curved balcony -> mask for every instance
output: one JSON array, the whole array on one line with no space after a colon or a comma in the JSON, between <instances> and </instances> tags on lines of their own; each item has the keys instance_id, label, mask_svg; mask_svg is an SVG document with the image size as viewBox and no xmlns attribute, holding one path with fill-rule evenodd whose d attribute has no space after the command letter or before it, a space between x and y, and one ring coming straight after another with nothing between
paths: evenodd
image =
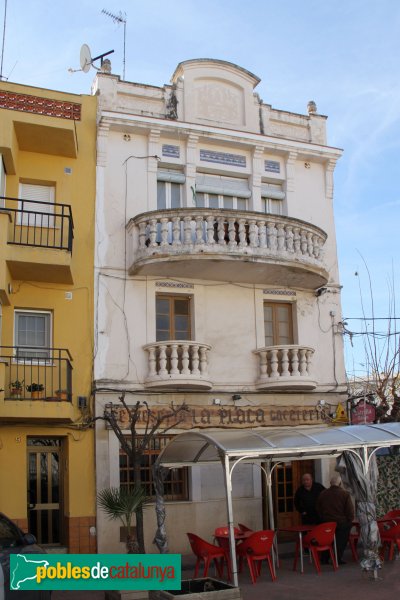
<instances>
[{"instance_id":1,"label":"curved balcony","mask_svg":"<svg viewBox=\"0 0 400 600\"><path fill-rule=\"evenodd\" d=\"M279 346L269 346L252 351L259 356L260 364L260 373L256 385L256 389L267 389L308 390L315 389L317 383L312 376L312 358L315 350L309 347L294 345L281 345Z\"/></svg>"},{"instance_id":2,"label":"curved balcony","mask_svg":"<svg viewBox=\"0 0 400 600\"><path fill-rule=\"evenodd\" d=\"M131 237L131 255L128 273L172 277L185 277L249 283L275 284L314 289L327 283L328 275L323 260L323 248L327 236L321 229L297 219L255 212L200 208L182 208L142 213L128 222L127 229Z\"/></svg>"},{"instance_id":3,"label":"curved balcony","mask_svg":"<svg viewBox=\"0 0 400 600\"><path fill-rule=\"evenodd\" d=\"M212 386L208 373L208 352L211 348L211 346L192 341L185 340L181 341L172 340L148 344L142 347L148 352L148 374L145 380L145 388L171 388L171 387L183 389L210 389Z\"/></svg>"}]
</instances>

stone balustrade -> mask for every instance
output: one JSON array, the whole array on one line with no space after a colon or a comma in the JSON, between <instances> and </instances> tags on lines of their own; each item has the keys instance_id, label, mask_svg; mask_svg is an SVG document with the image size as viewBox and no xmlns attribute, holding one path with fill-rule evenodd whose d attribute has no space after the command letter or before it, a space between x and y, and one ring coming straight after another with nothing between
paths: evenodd
<instances>
[{"instance_id":1,"label":"stone balustrade","mask_svg":"<svg viewBox=\"0 0 400 600\"><path fill-rule=\"evenodd\" d=\"M208 353L211 349L211 346L197 342L184 340L180 341L173 340L148 344L143 347L148 352L148 374L145 380L145 387L173 387L191 389L200 388L205 389L209 389L213 386L209 379L208 368Z\"/></svg>"},{"instance_id":2,"label":"stone balustrade","mask_svg":"<svg viewBox=\"0 0 400 600\"><path fill-rule=\"evenodd\" d=\"M310 224L291 218L244 211L234 211L219 209L182 209L148 212L132 219L131 223L139 229L137 254L140 256L166 252L171 253L184 250L194 251L233 252L248 252L279 255L284 253L312 261L322 261L322 249L327 236L322 230Z\"/></svg>"},{"instance_id":3,"label":"stone balustrade","mask_svg":"<svg viewBox=\"0 0 400 600\"><path fill-rule=\"evenodd\" d=\"M313 389L317 386L312 376L312 358L315 350L309 347L294 345L281 345L261 348L253 351L259 356L260 364L260 368L259 377L256 383L257 389L280 389L284 388L289 389Z\"/></svg>"},{"instance_id":4,"label":"stone balustrade","mask_svg":"<svg viewBox=\"0 0 400 600\"><path fill-rule=\"evenodd\" d=\"M132 238L132 259L128 269L132 275L141 272L148 274L157 274L157 268L153 265L158 261L167 261L186 261L190 259L205 259L210 258L219 261L240 259L268 265L276 264L304 272L310 270L314 275L313 281L304 282L305 287L317 287L327 282L323 256L323 247L327 237L325 232L313 225L293 218L254 212L219 209L195 208L182 208L142 213L129 221L127 228ZM251 282L260 278L260 272L251 274L251 268L246 270ZM169 275L180 275L179 271L169 264L167 268ZM222 272L213 274L211 266L210 278L218 278ZM275 281L277 273L270 274ZM291 283L302 285L300 280ZM204 274L199 271L198 276Z\"/></svg>"}]
</instances>

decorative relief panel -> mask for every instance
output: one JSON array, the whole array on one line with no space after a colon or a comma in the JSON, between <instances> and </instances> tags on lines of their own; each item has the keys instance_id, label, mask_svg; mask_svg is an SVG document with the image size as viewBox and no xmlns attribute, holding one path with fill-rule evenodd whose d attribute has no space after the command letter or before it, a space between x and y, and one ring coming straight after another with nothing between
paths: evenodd
<instances>
[{"instance_id":1,"label":"decorative relief panel","mask_svg":"<svg viewBox=\"0 0 400 600\"><path fill-rule=\"evenodd\" d=\"M156 283L156 287L175 288L186 288L193 289L195 285L188 283L181 282L161 281L157 281Z\"/></svg>"},{"instance_id":2,"label":"decorative relief panel","mask_svg":"<svg viewBox=\"0 0 400 600\"><path fill-rule=\"evenodd\" d=\"M175 158L179 158L180 156L180 148L179 146L167 144L163 144L162 147L162 156Z\"/></svg>"},{"instance_id":3,"label":"decorative relief panel","mask_svg":"<svg viewBox=\"0 0 400 600\"><path fill-rule=\"evenodd\" d=\"M213 151L212 150L200 149L200 161L216 163L239 167L246 167L246 157L242 155Z\"/></svg>"},{"instance_id":4,"label":"decorative relief panel","mask_svg":"<svg viewBox=\"0 0 400 600\"><path fill-rule=\"evenodd\" d=\"M26 94L22 94L0 90L0 108L19 111L72 120L81 120L81 106L80 104L40 97Z\"/></svg>"},{"instance_id":5,"label":"decorative relief panel","mask_svg":"<svg viewBox=\"0 0 400 600\"><path fill-rule=\"evenodd\" d=\"M265 160L264 163L264 169L266 172L279 173L280 173L280 165L279 161L269 160Z\"/></svg>"},{"instance_id":6,"label":"decorative relief panel","mask_svg":"<svg viewBox=\"0 0 400 600\"><path fill-rule=\"evenodd\" d=\"M243 94L242 90L232 85L220 82L205 81L197 84L195 91L195 98L196 116L202 119L231 124L240 125L244 125L244 113Z\"/></svg>"},{"instance_id":7,"label":"decorative relief panel","mask_svg":"<svg viewBox=\"0 0 400 600\"><path fill-rule=\"evenodd\" d=\"M291 290L278 290L264 289L263 292L265 294L271 295L288 296L296 296L296 292Z\"/></svg>"}]
</instances>

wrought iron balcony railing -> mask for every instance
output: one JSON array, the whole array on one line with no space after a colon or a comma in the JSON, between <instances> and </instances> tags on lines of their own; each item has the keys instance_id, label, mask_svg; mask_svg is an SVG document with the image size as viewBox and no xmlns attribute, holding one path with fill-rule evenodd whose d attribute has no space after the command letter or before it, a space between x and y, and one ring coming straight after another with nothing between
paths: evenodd
<instances>
[{"instance_id":1,"label":"wrought iron balcony railing","mask_svg":"<svg viewBox=\"0 0 400 600\"><path fill-rule=\"evenodd\" d=\"M72 357L67 349L35 347L7 346L0 346L0 357L5 365L4 400L34 400L41 399L47 401L72 401Z\"/></svg>"},{"instance_id":2,"label":"wrought iron balcony railing","mask_svg":"<svg viewBox=\"0 0 400 600\"><path fill-rule=\"evenodd\" d=\"M59 249L72 252L73 242L73 219L70 205L0 196L0 212L7 212L10 216L10 220L7 243L17 245Z\"/></svg>"}]
</instances>

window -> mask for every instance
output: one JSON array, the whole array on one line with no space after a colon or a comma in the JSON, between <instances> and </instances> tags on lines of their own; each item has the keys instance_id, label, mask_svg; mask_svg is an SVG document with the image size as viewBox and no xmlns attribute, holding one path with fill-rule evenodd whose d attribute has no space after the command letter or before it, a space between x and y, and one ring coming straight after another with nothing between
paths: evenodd
<instances>
[{"instance_id":1,"label":"window","mask_svg":"<svg viewBox=\"0 0 400 600\"><path fill-rule=\"evenodd\" d=\"M179 295L174 296L160 295L156 295L156 341L179 340L191 340L191 322L190 299L191 298Z\"/></svg>"},{"instance_id":2,"label":"window","mask_svg":"<svg viewBox=\"0 0 400 600\"><path fill-rule=\"evenodd\" d=\"M159 169L157 173L157 208L158 210L178 208L182 206L182 184L186 181L183 172L165 169Z\"/></svg>"},{"instance_id":3,"label":"window","mask_svg":"<svg viewBox=\"0 0 400 600\"><path fill-rule=\"evenodd\" d=\"M140 471L141 483L145 491L147 497L155 499L155 491L153 485L153 473L152 468L158 456L167 444L174 436L170 435L156 435L150 442L150 446L145 452L142 458L142 462ZM188 487L188 468L171 469L164 483L164 498L171 501L182 500L189 500ZM120 448L120 488L127 488L133 487L133 469L130 464L129 459L124 451ZM138 445L142 439L139 435L135 440Z\"/></svg>"},{"instance_id":4,"label":"window","mask_svg":"<svg viewBox=\"0 0 400 600\"><path fill-rule=\"evenodd\" d=\"M33 358L41 360L46 360L51 358L50 354L51 324L51 313L43 311L15 311L15 334L16 358Z\"/></svg>"},{"instance_id":5,"label":"window","mask_svg":"<svg viewBox=\"0 0 400 600\"><path fill-rule=\"evenodd\" d=\"M248 184L248 180L244 179L200 173L196 178L196 207L218 208L231 209L244 211L248 210L248 200L251 196Z\"/></svg>"},{"instance_id":6,"label":"window","mask_svg":"<svg viewBox=\"0 0 400 600\"><path fill-rule=\"evenodd\" d=\"M20 191L19 196L20 198L19 207L22 212L19 214L20 224L32 227L54 227L54 212L55 190L54 186L48 185L43 185L20 183Z\"/></svg>"},{"instance_id":7,"label":"window","mask_svg":"<svg viewBox=\"0 0 400 600\"><path fill-rule=\"evenodd\" d=\"M157 209L161 210L169 208L179 208L181 205L181 194L182 186L177 183L172 183L161 181L157 181Z\"/></svg>"},{"instance_id":8,"label":"window","mask_svg":"<svg viewBox=\"0 0 400 600\"><path fill-rule=\"evenodd\" d=\"M262 183L261 189L262 203L262 211L266 213L278 215L284 215L284 204L285 194L282 190L282 185L269 183L268 184Z\"/></svg>"},{"instance_id":9,"label":"window","mask_svg":"<svg viewBox=\"0 0 400 600\"><path fill-rule=\"evenodd\" d=\"M200 192L196 192L196 207L218 208L231 209L239 210L244 211L248 210L248 203L247 199L243 198L239 198L234 196L228 196L204 193Z\"/></svg>"},{"instance_id":10,"label":"window","mask_svg":"<svg viewBox=\"0 0 400 600\"><path fill-rule=\"evenodd\" d=\"M292 304L287 303L268 303L264 303L264 320L265 342L265 346L289 345L294 343L293 342Z\"/></svg>"}]
</instances>

